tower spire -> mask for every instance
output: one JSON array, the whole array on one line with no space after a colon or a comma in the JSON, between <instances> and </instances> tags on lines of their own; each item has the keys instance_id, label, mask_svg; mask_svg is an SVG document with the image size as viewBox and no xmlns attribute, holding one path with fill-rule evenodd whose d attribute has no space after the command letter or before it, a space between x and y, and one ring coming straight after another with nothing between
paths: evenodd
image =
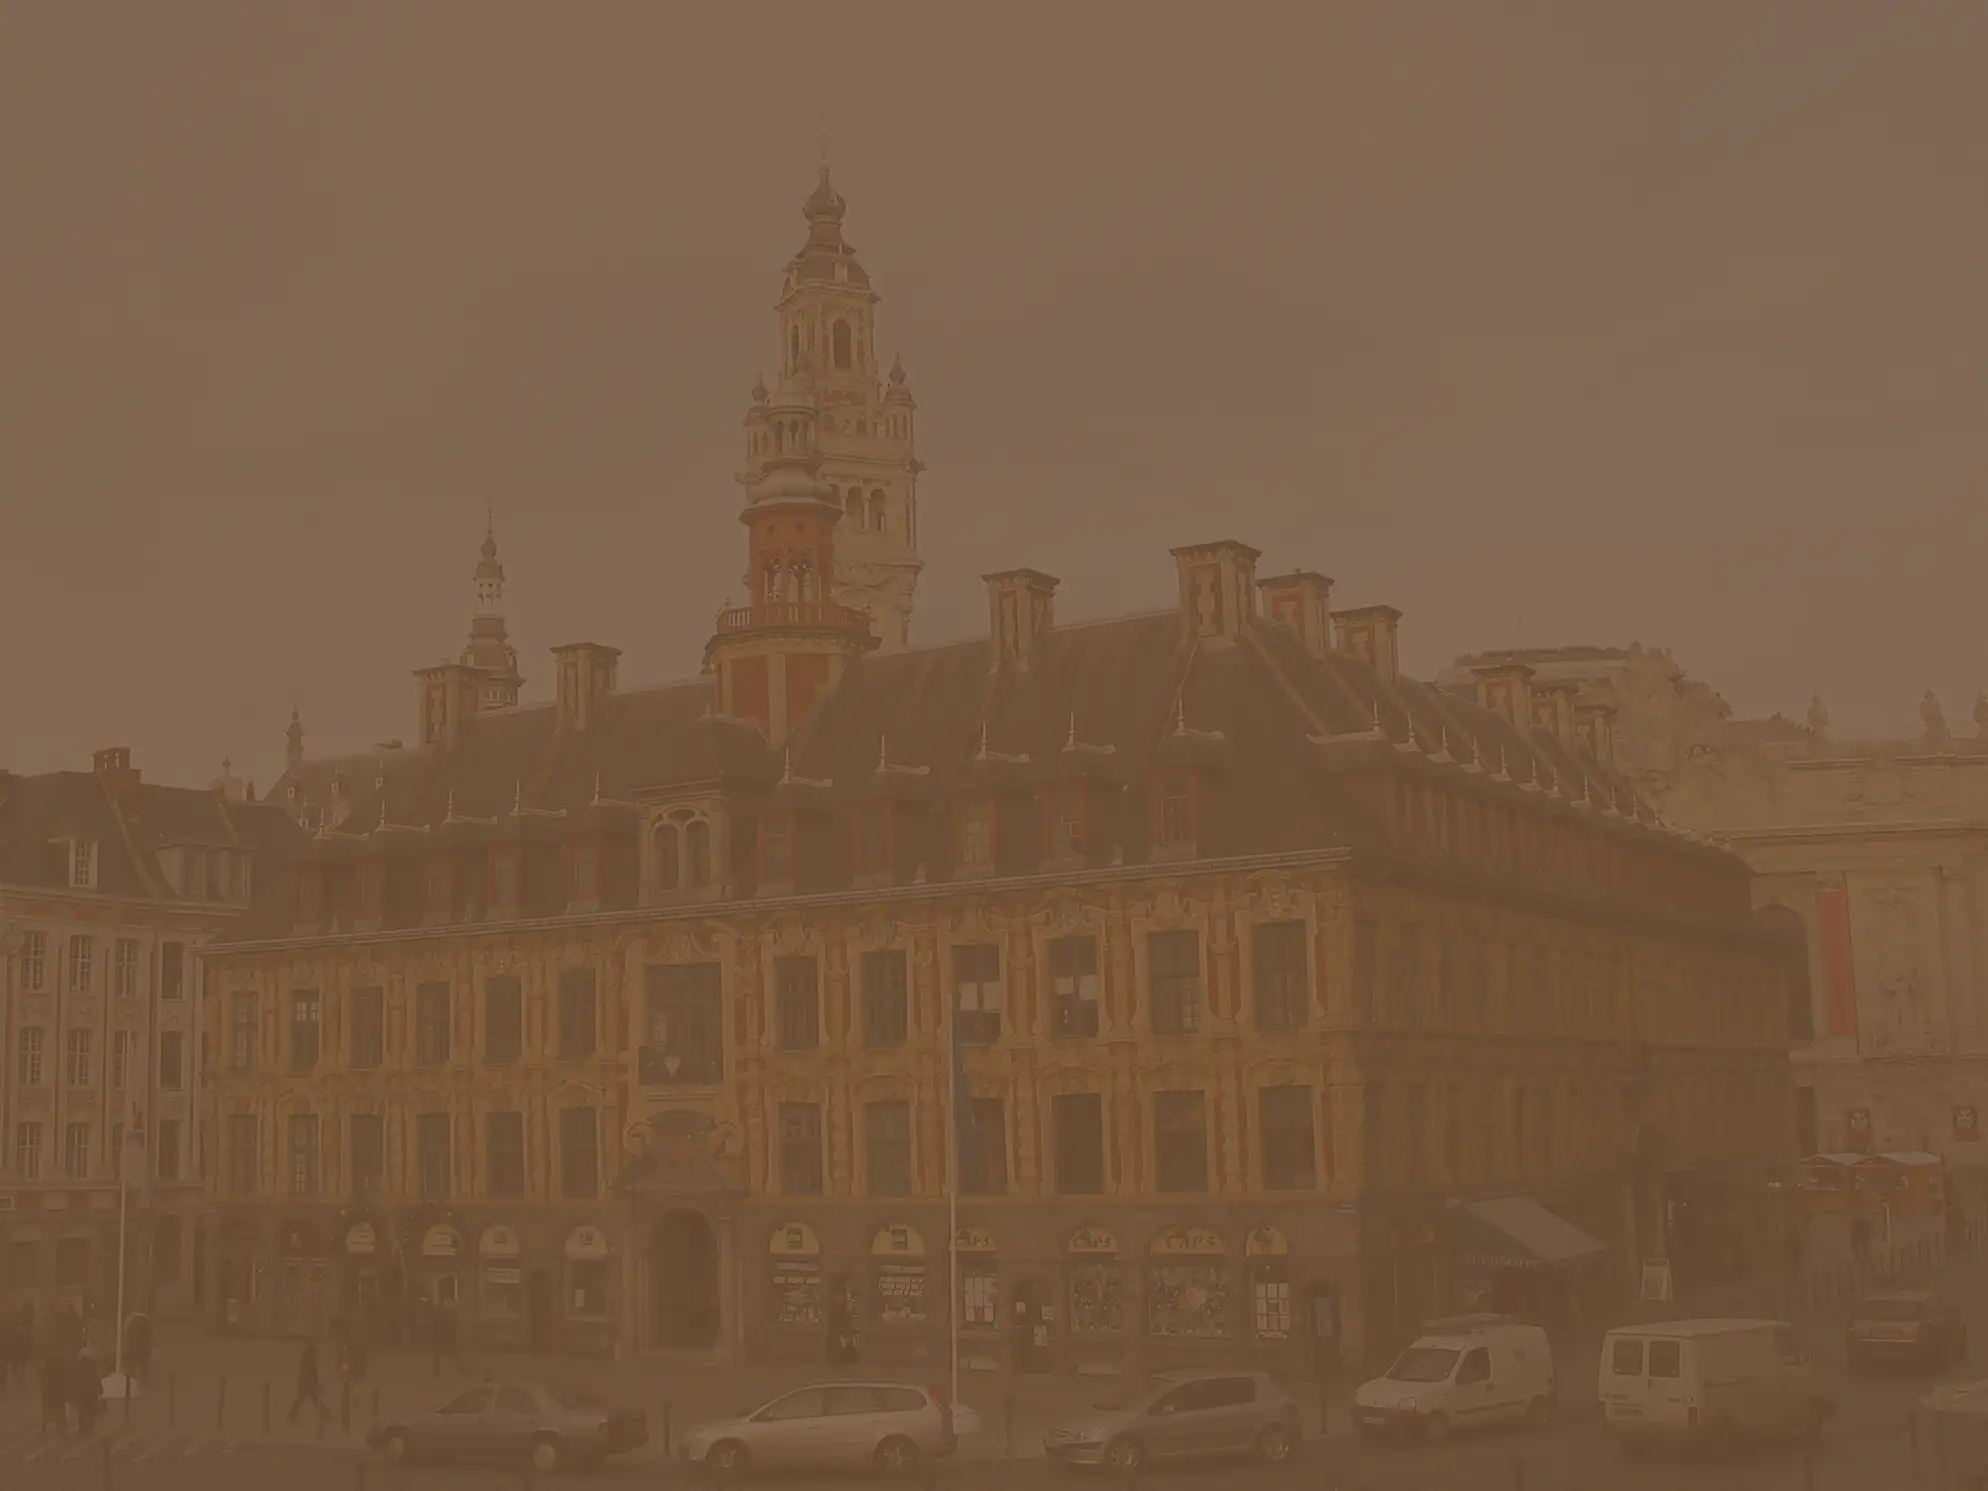
<instances>
[{"instance_id":1,"label":"tower spire","mask_svg":"<svg viewBox=\"0 0 1988 1491\"><path fill-rule=\"evenodd\" d=\"M494 535L494 506L486 501L486 529L474 575L475 602L468 642L459 660L481 672L479 707L486 709L516 705L522 683L516 651L508 641L504 601L505 574Z\"/></svg>"}]
</instances>

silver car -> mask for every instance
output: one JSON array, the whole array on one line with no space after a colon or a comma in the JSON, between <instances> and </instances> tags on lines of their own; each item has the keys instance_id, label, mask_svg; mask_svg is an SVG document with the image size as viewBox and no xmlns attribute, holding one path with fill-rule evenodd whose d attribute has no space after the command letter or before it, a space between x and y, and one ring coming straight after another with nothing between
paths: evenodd
<instances>
[{"instance_id":1,"label":"silver car","mask_svg":"<svg viewBox=\"0 0 1988 1491\"><path fill-rule=\"evenodd\" d=\"M684 1463L720 1479L735 1479L751 1471L874 1467L908 1476L928 1460L953 1454L957 1443L950 1409L937 1395L925 1388L896 1383L834 1382L797 1388L748 1413L700 1427L681 1438L676 1452Z\"/></svg>"},{"instance_id":2,"label":"silver car","mask_svg":"<svg viewBox=\"0 0 1988 1491\"><path fill-rule=\"evenodd\" d=\"M1044 1449L1051 1461L1074 1465L1103 1465L1123 1475L1150 1461L1230 1454L1253 1454L1267 1463L1283 1464L1293 1457L1302 1438L1298 1405L1272 1378L1261 1372L1198 1370L1161 1373L1139 1388L1112 1397L1046 1431Z\"/></svg>"},{"instance_id":3,"label":"silver car","mask_svg":"<svg viewBox=\"0 0 1988 1491\"><path fill-rule=\"evenodd\" d=\"M646 1416L637 1409L614 1409L577 1390L507 1383L485 1383L466 1391L436 1409L381 1422L368 1436L369 1446L393 1460L417 1457L510 1459L527 1460L540 1471L573 1464L598 1465L611 1455L636 1448L647 1442Z\"/></svg>"}]
</instances>

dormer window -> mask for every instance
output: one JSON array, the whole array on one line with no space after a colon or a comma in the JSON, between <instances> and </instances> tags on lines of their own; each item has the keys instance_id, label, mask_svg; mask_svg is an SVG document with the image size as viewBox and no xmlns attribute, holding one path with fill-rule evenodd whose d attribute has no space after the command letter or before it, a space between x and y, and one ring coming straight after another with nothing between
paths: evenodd
<instances>
[{"instance_id":1,"label":"dormer window","mask_svg":"<svg viewBox=\"0 0 1988 1491\"><path fill-rule=\"evenodd\" d=\"M859 875L865 878L888 878L892 870L892 839L889 807L882 805L861 807L856 816L856 862Z\"/></svg>"},{"instance_id":2,"label":"dormer window","mask_svg":"<svg viewBox=\"0 0 1988 1491\"><path fill-rule=\"evenodd\" d=\"M702 891L713 883L712 833L709 821L700 811L677 808L658 821L651 831L652 883L659 894Z\"/></svg>"},{"instance_id":3,"label":"dormer window","mask_svg":"<svg viewBox=\"0 0 1988 1491\"><path fill-rule=\"evenodd\" d=\"M760 816L758 838L759 860L759 878L763 884L791 884L794 879L794 835L792 814L782 811L772 811Z\"/></svg>"},{"instance_id":4,"label":"dormer window","mask_svg":"<svg viewBox=\"0 0 1988 1491\"><path fill-rule=\"evenodd\" d=\"M582 841L567 845L567 887L569 905L587 905L598 900L598 849L592 841Z\"/></svg>"},{"instance_id":5,"label":"dormer window","mask_svg":"<svg viewBox=\"0 0 1988 1491\"><path fill-rule=\"evenodd\" d=\"M961 800L958 811L959 835L958 842L960 861L965 868L990 868L994 861L993 807L991 799L985 796L973 796Z\"/></svg>"},{"instance_id":6,"label":"dormer window","mask_svg":"<svg viewBox=\"0 0 1988 1491\"><path fill-rule=\"evenodd\" d=\"M1073 782L1054 785L1048 790L1046 806L1048 855L1053 859L1081 858L1085 852L1085 827L1084 794L1081 783Z\"/></svg>"},{"instance_id":7,"label":"dormer window","mask_svg":"<svg viewBox=\"0 0 1988 1491\"><path fill-rule=\"evenodd\" d=\"M97 841L93 839L70 839L69 844L69 889L74 890L95 890L97 886Z\"/></svg>"},{"instance_id":8,"label":"dormer window","mask_svg":"<svg viewBox=\"0 0 1988 1491\"><path fill-rule=\"evenodd\" d=\"M1194 806L1194 782L1187 773L1171 773L1161 778L1158 788L1156 840L1162 849L1189 849L1195 841Z\"/></svg>"}]
</instances>

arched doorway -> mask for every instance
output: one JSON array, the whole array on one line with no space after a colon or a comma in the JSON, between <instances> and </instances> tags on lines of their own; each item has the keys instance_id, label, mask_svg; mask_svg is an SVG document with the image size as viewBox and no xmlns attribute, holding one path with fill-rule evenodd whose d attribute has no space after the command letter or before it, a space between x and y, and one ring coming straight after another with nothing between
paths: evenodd
<instances>
[{"instance_id":1,"label":"arched doorway","mask_svg":"<svg viewBox=\"0 0 1988 1491\"><path fill-rule=\"evenodd\" d=\"M700 1213L678 1210L663 1217L656 1230L652 1262L655 1343L665 1349L707 1350L718 1340L720 1288L718 1242L710 1223Z\"/></svg>"}]
</instances>

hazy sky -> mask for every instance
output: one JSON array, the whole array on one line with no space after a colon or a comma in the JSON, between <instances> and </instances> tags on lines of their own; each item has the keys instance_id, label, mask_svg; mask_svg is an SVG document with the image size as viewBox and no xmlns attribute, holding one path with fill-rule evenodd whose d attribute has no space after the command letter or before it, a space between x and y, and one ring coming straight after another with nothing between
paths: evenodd
<instances>
[{"instance_id":1,"label":"hazy sky","mask_svg":"<svg viewBox=\"0 0 1988 1491\"><path fill-rule=\"evenodd\" d=\"M415 733L415 669L463 646L485 503L494 506L529 696L550 693L549 645L588 638L622 646L625 684L686 676L742 566L739 417L776 344L771 308L825 137L854 241L883 295L880 350L902 350L921 409L923 579L914 633L929 641L985 628L982 571L1025 563L1061 576L1060 615L1106 615L1172 600L1170 546L1228 536L1337 577L1336 601L1401 607L1405 665L1426 676L1459 650L1569 642L1664 642L1744 712L1799 711L1821 689L1842 733L1915 730L1921 691L1938 688L1959 731L1988 675L1988 8L1975 3L1202 3L758 4L9 0L0 10L0 763L22 771L86 765L92 747L127 742L149 776L206 781L224 754L268 784L294 701L316 754Z\"/></svg>"}]
</instances>

